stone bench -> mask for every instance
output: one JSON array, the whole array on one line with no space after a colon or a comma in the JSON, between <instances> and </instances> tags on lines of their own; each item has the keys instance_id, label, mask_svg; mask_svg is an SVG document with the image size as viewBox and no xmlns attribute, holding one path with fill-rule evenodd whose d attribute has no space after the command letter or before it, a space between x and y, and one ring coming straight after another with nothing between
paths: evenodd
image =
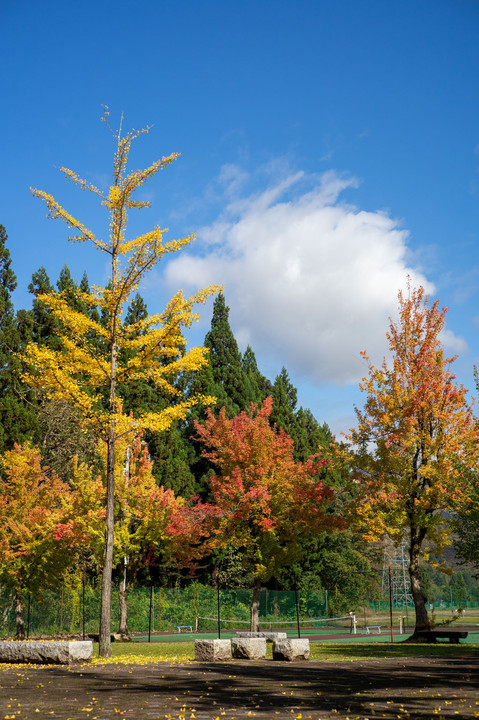
<instances>
[{"instance_id":1,"label":"stone bench","mask_svg":"<svg viewBox=\"0 0 479 720\"><path fill-rule=\"evenodd\" d=\"M459 643L461 639L465 639L468 635L468 631L446 630L422 630L414 632L415 637L426 642L437 643L438 638L444 639L448 639L450 643Z\"/></svg>"},{"instance_id":2,"label":"stone bench","mask_svg":"<svg viewBox=\"0 0 479 720\"><path fill-rule=\"evenodd\" d=\"M309 659L310 653L310 645L308 639L296 638L292 638L288 639L281 639L273 641L273 660L291 661L298 660L305 660Z\"/></svg>"},{"instance_id":3,"label":"stone bench","mask_svg":"<svg viewBox=\"0 0 479 720\"><path fill-rule=\"evenodd\" d=\"M231 644L231 640L225 639L195 639L195 660L208 662L215 661L221 661L230 660L232 652Z\"/></svg>"},{"instance_id":4,"label":"stone bench","mask_svg":"<svg viewBox=\"0 0 479 720\"><path fill-rule=\"evenodd\" d=\"M232 656L237 659L266 659L266 637L236 637L231 640Z\"/></svg>"},{"instance_id":5,"label":"stone bench","mask_svg":"<svg viewBox=\"0 0 479 720\"><path fill-rule=\"evenodd\" d=\"M288 634L284 632L270 631L259 631L255 632L251 631L238 631L235 633L235 637L240 638L265 638L268 642L272 642L278 639L286 639Z\"/></svg>"},{"instance_id":6,"label":"stone bench","mask_svg":"<svg viewBox=\"0 0 479 720\"><path fill-rule=\"evenodd\" d=\"M93 653L93 643L89 641L0 641L0 663L26 663L49 664L67 664L91 662Z\"/></svg>"}]
</instances>

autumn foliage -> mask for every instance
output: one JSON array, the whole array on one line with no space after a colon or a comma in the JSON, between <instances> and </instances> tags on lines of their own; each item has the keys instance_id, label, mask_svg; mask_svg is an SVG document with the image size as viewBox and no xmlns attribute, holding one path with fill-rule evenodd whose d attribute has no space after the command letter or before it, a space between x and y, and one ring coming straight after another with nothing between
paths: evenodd
<instances>
[{"instance_id":1,"label":"autumn foliage","mask_svg":"<svg viewBox=\"0 0 479 720\"><path fill-rule=\"evenodd\" d=\"M68 549L55 541L55 530L62 517L63 511L62 499L68 492L68 486L58 478L54 472L48 473L42 465L39 449L27 444L23 446L16 445L14 450L5 452L2 458L2 471L0 478L0 584L13 590L16 596L17 636L23 636L23 626L22 609L24 592L38 593L42 588L54 585L70 565Z\"/></svg>"},{"instance_id":2,"label":"autumn foliage","mask_svg":"<svg viewBox=\"0 0 479 720\"><path fill-rule=\"evenodd\" d=\"M293 456L293 441L280 429L272 428L269 421L273 401L269 396L258 410L253 404L248 412L242 412L232 419L227 419L224 407L217 417L209 410L205 424L195 423L197 438L206 445L203 453L218 469L218 474L210 476L213 514L210 522L212 535L211 546L218 548L229 546L240 552L246 566L253 574L256 588L271 577L276 570L289 564L301 554L301 539L334 524L331 509L334 498L333 490L317 480L313 476L328 463L318 454L311 457L305 463L295 462Z\"/></svg>"},{"instance_id":3,"label":"autumn foliage","mask_svg":"<svg viewBox=\"0 0 479 720\"><path fill-rule=\"evenodd\" d=\"M126 433L132 438L139 427L157 432L167 430L175 420L184 418L189 408L201 402L212 403L214 399L200 394L184 398L176 383L179 374L196 371L206 364L206 349L199 347L187 349L183 333L197 318L196 305L205 302L218 288L209 286L187 299L180 290L170 301L163 312L129 323L124 312L128 302L144 278L166 255L179 251L194 240L194 235L166 242L166 230L158 226L135 237L127 237L128 216L131 211L150 207L150 202L135 198L146 182L177 159L177 153L160 158L142 170L127 171L127 163L132 143L150 128L122 134L121 124L117 132L111 131L116 145L111 185L104 191L67 168L60 168L67 179L96 196L108 213L109 231L103 239L61 206L57 200L43 190L32 189L33 195L46 203L49 218L62 220L71 231L70 241L90 244L99 252L109 265L109 283L104 287L92 287L89 292L78 290L77 299L88 311L75 308L66 292L39 294L37 300L43 303L58 324L59 346L55 348L33 342L28 343L23 354L25 364L24 381L47 397L71 404L80 412L83 424L108 444L107 463L107 498L105 522L105 560L103 564L100 628L100 656L110 656L111 587L114 547L114 483L115 445ZM157 389L167 402L154 413L149 409L135 409L135 418L122 413L122 388L139 381L145 381ZM107 109L103 119L109 127Z\"/></svg>"},{"instance_id":4,"label":"autumn foliage","mask_svg":"<svg viewBox=\"0 0 479 720\"><path fill-rule=\"evenodd\" d=\"M367 538L376 539L387 533L398 542L407 537L409 546L409 570L418 626L428 625L428 620L419 575L419 559L425 540L439 552L450 536L444 514L465 491L464 477L458 468L474 465L476 455L477 435L471 407L466 398L467 389L456 383L450 368L455 358L445 356L440 337L445 322L446 308L440 310L437 301L430 305L421 286L417 289L410 288L407 298L399 292L399 319L397 323L391 322L387 335L392 358L378 369L371 363L366 353L362 354L369 367L369 375L362 380L361 388L367 395L364 410L357 411L358 425L349 435L355 449L352 461L354 476L361 498L357 505L357 516Z\"/></svg>"}]
</instances>

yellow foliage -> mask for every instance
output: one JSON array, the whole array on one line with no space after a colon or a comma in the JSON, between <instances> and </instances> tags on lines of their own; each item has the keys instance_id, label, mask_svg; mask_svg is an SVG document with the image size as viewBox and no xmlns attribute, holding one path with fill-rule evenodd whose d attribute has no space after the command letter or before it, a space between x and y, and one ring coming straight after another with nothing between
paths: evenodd
<instances>
[{"instance_id":1,"label":"yellow foliage","mask_svg":"<svg viewBox=\"0 0 479 720\"><path fill-rule=\"evenodd\" d=\"M59 293L43 294L38 298L61 324L61 349L57 350L32 344L28 345L24 354L27 366L23 376L25 381L48 396L71 402L82 411L85 423L106 439L114 427L115 437L138 427L138 419L143 428L151 430L166 430L174 420L184 417L191 406L204 401L210 404L215 399L198 396L187 401L179 401L174 381L178 374L199 370L206 362L206 349L198 347L187 350L183 331L199 318L194 306L204 302L220 288L211 285L187 299L179 291L168 304L164 312L127 326L123 319L125 305L145 275L167 254L179 251L195 239L193 235L164 243L165 230L158 227L135 238L126 239L127 209L147 207L150 203L132 200L134 193L148 180L178 157L176 153L163 157L144 169L126 173L126 165L132 141L149 128L138 131L134 130L121 137L121 132L113 133L117 143L113 166L113 183L105 193L67 168L60 168L66 178L100 197L109 214L109 239L101 239L62 207L52 196L40 190L32 189L33 195L43 200L47 206L51 218L62 220L76 232L69 240L91 242L96 248L109 256L111 265L111 281L107 287L92 287L91 294L79 292L79 299L90 308L98 307L102 313L102 322L97 322L86 314L72 308L66 295ZM145 413L135 420L125 418L115 407L119 384L142 380L153 383L162 394L172 399L172 405L160 413ZM105 110L104 121L109 116Z\"/></svg>"},{"instance_id":2,"label":"yellow foliage","mask_svg":"<svg viewBox=\"0 0 479 720\"><path fill-rule=\"evenodd\" d=\"M145 276L166 254L179 251L195 239L191 236L164 243L163 238L166 230L156 227L150 232L128 239L126 235L129 209L147 208L148 203L133 200L133 195L144 183L177 158L177 153L159 159L145 169L126 173L126 165L132 141L148 130L132 131L121 137L121 127L117 134L113 133L117 143L113 164L113 180L106 194L67 168L61 168L66 178L96 195L109 214L109 234L107 239L100 238L61 206L52 196L40 190L32 189L32 194L45 202L51 218L63 220L74 232L69 240L90 243L107 256L110 267L110 280L107 287L93 287L91 300L82 295L88 307L100 309L101 323L71 308L65 294L55 293L41 296L41 300L59 322L61 346L58 350L29 343L23 355L26 366L24 381L48 395L71 403L81 411L83 422L108 444L104 557L100 630L100 654L110 655L110 590L114 542L115 443L125 435L133 436L141 424L144 429L159 431L168 429L174 420L183 418L192 405L205 399L200 396L184 401L178 398L175 380L178 374L199 370L207 361L205 348L188 349L183 333L199 317L193 308L221 288L211 286L186 299L180 291L170 302L164 312L129 326L124 319L125 306ZM165 398L170 398L170 405L160 412L143 414L137 418L125 416L121 409L120 387L139 380L155 384ZM106 108L103 120L107 121L108 113Z\"/></svg>"}]
</instances>

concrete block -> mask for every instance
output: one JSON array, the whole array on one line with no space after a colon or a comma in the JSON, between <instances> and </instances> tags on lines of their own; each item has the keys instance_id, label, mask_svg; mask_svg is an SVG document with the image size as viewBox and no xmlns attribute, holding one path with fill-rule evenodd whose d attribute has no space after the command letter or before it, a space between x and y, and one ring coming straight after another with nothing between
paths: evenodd
<instances>
[{"instance_id":1,"label":"concrete block","mask_svg":"<svg viewBox=\"0 0 479 720\"><path fill-rule=\"evenodd\" d=\"M231 659L231 640L221 639L207 639L203 640L197 639L195 642L195 660L200 661L225 661Z\"/></svg>"},{"instance_id":2,"label":"concrete block","mask_svg":"<svg viewBox=\"0 0 479 720\"><path fill-rule=\"evenodd\" d=\"M232 654L233 658L240 659L264 659L266 656L266 638L238 638L236 637L231 640Z\"/></svg>"},{"instance_id":3,"label":"concrete block","mask_svg":"<svg viewBox=\"0 0 479 720\"><path fill-rule=\"evenodd\" d=\"M255 632L249 631L239 631L235 633L235 637L240 638L266 638L267 642L272 642L277 639L286 639L288 634L284 632L270 631L259 631Z\"/></svg>"},{"instance_id":4,"label":"concrete block","mask_svg":"<svg viewBox=\"0 0 479 720\"><path fill-rule=\"evenodd\" d=\"M93 651L93 643L90 641L0 641L0 662L7 663L27 663L50 664L66 664L91 662Z\"/></svg>"},{"instance_id":5,"label":"concrete block","mask_svg":"<svg viewBox=\"0 0 479 720\"><path fill-rule=\"evenodd\" d=\"M285 639L273 641L273 660L282 660L286 661L303 660L309 659L310 653L310 645L308 639L296 638Z\"/></svg>"}]
</instances>

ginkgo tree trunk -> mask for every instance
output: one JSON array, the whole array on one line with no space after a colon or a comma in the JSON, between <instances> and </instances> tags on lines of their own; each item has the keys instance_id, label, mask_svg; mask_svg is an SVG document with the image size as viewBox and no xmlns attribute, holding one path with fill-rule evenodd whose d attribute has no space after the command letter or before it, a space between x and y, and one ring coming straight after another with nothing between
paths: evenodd
<instances>
[{"instance_id":1,"label":"ginkgo tree trunk","mask_svg":"<svg viewBox=\"0 0 479 720\"><path fill-rule=\"evenodd\" d=\"M363 356L369 367L369 375L364 378L360 386L367 396L363 411L357 411L358 424L349 437L353 444L350 462L359 497L355 511L367 539L375 540L387 534L397 542L407 539L409 553L409 574L416 618L416 630L428 628L430 624L420 574L420 558L426 547L440 553L449 540L448 518L456 500L467 491L467 480L460 468L473 467L477 461L477 430L465 387L456 383L450 367L455 358L445 358L441 338L445 322L446 309L439 310L437 301L430 305L423 288L409 288L408 296L399 293L399 319L397 323L391 321L387 335L392 359L377 369L364 352Z\"/></svg>"},{"instance_id":2,"label":"ginkgo tree trunk","mask_svg":"<svg viewBox=\"0 0 479 720\"><path fill-rule=\"evenodd\" d=\"M34 188L32 194L45 202L51 218L63 220L74 232L69 241L90 243L108 259L110 270L109 283L104 287L92 287L90 293L79 291L79 299L88 307L101 309L101 323L74 309L62 293L43 294L38 297L60 323L61 347L57 351L30 343L23 356L27 367L23 376L28 383L50 397L71 403L81 411L83 423L107 443L107 480L105 537L101 592L100 653L102 657L110 657L111 585L114 551L114 489L115 447L118 439L129 434L133 435L138 427L153 431L166 431L174 420L183 418L192 405L212 400L198 395L187 400L181 397L174 381L178 374L197 370L205 364L205 349L200 347L185 350L184 328L189 328L198 317L194 309L196 303L202 303L219 288L208 287L187 300L179 291L162 312L131 324L124 322L124 311L126 304L144 277L165 255L179 251L194 240L194 235L165 243L164 230L158 227L129 240L126 236L128 211L151 206L149 202L132 199L147 181L177 158L176 153L158 160L144 170L127 172L126 166L132 142L150 128L123 134L110 129L107 110L103 116L116 142L112 184L106 193L65 167L61 169L66 178L96 195L109 214L109 237L103 240L71 215L50 195ZM134 417L123 415L119 388L139 380L146 380L171 401L161 412L140 412Z\"/></svg>"},{"instance_id":3,"label":"ginkgo tree trunk","mask_svg":"<svg viewBox=\"0 0 479 720\"><path fill-rule=\"evenodd\" d=\"M115 512L114 565L121 568L118 585L119 619L118 634L128 637L128 596L138 573L156 560L159 554L167 556L170 548L189 539L184 532L177 538L180 520L185 500L175 496L172 490L157 485L152 471L153 463L140 431L134 438L124 437L116 441L115 482ZM94 466L81 463L74 457L71 466L70 492L63 504L62 521L55 527L54 538L69 549L70 554L94 568L102 565L102 551L101 534L104 523L106 486L105 475L107 452L106 443L100 440L98 450L100 464Z\"/></svg>"}]
</instances>

